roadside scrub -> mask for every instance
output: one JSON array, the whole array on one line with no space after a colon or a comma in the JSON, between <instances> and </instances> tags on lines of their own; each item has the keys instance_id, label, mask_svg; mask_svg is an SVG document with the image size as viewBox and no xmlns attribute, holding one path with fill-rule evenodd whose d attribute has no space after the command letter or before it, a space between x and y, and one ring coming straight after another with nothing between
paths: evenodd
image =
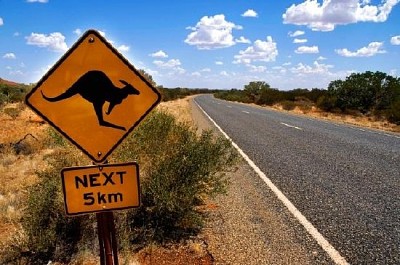
<instances>
[{"instance_id":1,"label":"roadside scrub","mask_svg":"<svg viewBox=\"0 0 400 265\"><path fill-rule=\"evenodd\" d=\"M114 212L118 239L121 252L129 251L150 245L181 241L198 233L206 220L206 216L201 209L207 199L226 192L229 182L225 173L233 169L238 156L229 141L214 135L209 131L203 131L199 136L195 129L184 123L177 122L174 116L161 111L153 111L116 150L110 159L111 163L117 162L138 161L140 169L142 204L139 208ZM89 160L73 147L62 140L58 134L51 130L48 134L47 144L54 147L55 151L46 157L49 167L37 173L39 181L27 191L26 208L22 216L23 239L10 246L6 255L0 255L0 263L35 264L45 264L50 260L66 264L86 254L94 256L98 256L98 247L95 214L72 217L65 217L60 172L63 167L90 164Z\"/></svg>"}]
</instances>

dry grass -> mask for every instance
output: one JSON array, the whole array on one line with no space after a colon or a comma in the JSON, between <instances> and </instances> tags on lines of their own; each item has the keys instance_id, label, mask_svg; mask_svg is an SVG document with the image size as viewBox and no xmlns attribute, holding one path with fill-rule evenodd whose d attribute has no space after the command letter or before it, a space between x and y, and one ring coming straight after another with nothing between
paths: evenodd
<instances>
[{"instance_id":1,"label":"dry grass","mask_svg":"<svg viewBox=\"0 0 400 265\"><path fill-rule=\"evenodd\" d=\"M23 107L19 115L15 118L11 117L12 116L6 114L2 111L0 111L0 120L1 124L0 131L0 143L5 143L14 142L24 137L27 133L31 133L38 137L42 136L46 126L43 126L43 120L35 114L29 109L25 107ZM15 104L9 104L3 108L20 108Z\"/></svg>"},{"instance_id":2,"label":"dry grass","mask_svg":"<svg viewBox=\"0 0 400 265\"><path fill-rule=\"evenodd\" d=\"M164 110L176 117L179 122L182 122L192 124L194 123L192 116L190 105L190 100L194 97L192 96L181 99L165 102L160 103L158 107L160 110Z\"/></svg>"},{"instance_id":3,"label":"dry grass","mask_svg":"<svg viewBox=\"0 0 400 265\"><path fill-rule=\"evenodd\" d=\"M322 111L314 107L306 110L295 106L294 110L288 111L298 115L302 115L319 119L327 120L331 121L345 124L349 124L362 127L375 129L384 131L395 132L400 132L400 126L389 122L385 120L381 120L376 118L363 115L338 114L327 112ZM280 111L284 111L281 105L277 104L271 107L266 106L262 108L268 108Z\"/></svg>"},{"instance_id":4,"label":"dry grass","mask_svg":"<svg viewBox=\"0 0 400 265\"><path fill-rule=\"evenodd\" d=\"M4 148L0 150L0 236L0 249L5 250L10 241L23 240L23 235L20 223L24 208L24 200L27 188L36 182L37 178L35 172L46 166L43 160L43 155L50 150L44 150L40 140L43 136L46 127L34 113L27 108L23 108L17 117L12 117L1 111L0 116L1 129L0 130L0 143L4 144ZM30 149L33 153L29 155L17 154L10 144L15 143L22 139L29 132L39 140L32 138L27 138L26 141L29 145ZM19 108L14 104L9 104L5 108Z\"/></svg>"}]
</instances>

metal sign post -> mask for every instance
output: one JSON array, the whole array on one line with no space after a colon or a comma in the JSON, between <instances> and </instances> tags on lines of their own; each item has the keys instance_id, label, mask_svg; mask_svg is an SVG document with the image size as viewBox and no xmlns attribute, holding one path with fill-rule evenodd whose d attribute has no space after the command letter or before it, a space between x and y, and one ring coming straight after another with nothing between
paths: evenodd
<instances>
[{"instance_id":1,"label":"metal sign post","mask_svg":"<svg viewBox=\"0 0 400 265\"><path fill-rule=\"evenodd\" d=\"M100 253L100 265L118 265L118 249L115 230L114 219L113 212L104 212L96 213L97 224L98 230L98 234Z\"/></svg>"}]
</instances>

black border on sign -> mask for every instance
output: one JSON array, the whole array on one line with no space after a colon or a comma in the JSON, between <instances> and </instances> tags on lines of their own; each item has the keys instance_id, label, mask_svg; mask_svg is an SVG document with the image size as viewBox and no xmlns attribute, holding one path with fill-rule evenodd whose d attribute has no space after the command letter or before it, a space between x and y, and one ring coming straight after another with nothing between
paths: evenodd
<instances>
[{"instance_id":1,"label":"black border on sign","mask_svg":"<svg viewBox=\"0 0 400 265\"><path fill-rule=\"evenodd\" d=\"M140 207L141 203L141 190L139 174L139 165L135 162L126 162L128 163L108 164L102 164L90 166L82 166L63 168L61 171L62 184L64 201L64 205L65 211L67 216L74 216L92 213L101 212L107 212L117 210L122 210L127 209L136 208ZM64 172L77 170L89 168L96 168L103 167L101 168L110 167L117 167L119 166L133 166L135 167L137 180L138 189L139 205L137 206L120 207L101 210L86 211L74 213L69 213L68 210L66 199L66 190L65 183Z\"/></svg>"},{"instance_id":2,"label":"black border on sign","mask_svg":"<svg viewBox=\"0 0 400 265\"><path fill-rule=\"evenodd\" d=\"M161 101L161 95L157 89L145 78L141 75L137 69L126 59L97 31L93 29L90 29L83 34L77 41L56 63L40 80L32 90L26 95L25 100L26 105L28 106L36 113L58 131L72 143L76 146L92 160L98 163L105 161L107 158L115 149L133 130ZM53 73L68 57L90 34L93 34L115 54L127 67L135 73L138 77L150 87L157 96L157 100L155 102L127 131L110 149L101 159L99 159L92 155L77 143L71 138L60 128L52 122L29 102L29 98Z\"/></svg>"}]
</instances>

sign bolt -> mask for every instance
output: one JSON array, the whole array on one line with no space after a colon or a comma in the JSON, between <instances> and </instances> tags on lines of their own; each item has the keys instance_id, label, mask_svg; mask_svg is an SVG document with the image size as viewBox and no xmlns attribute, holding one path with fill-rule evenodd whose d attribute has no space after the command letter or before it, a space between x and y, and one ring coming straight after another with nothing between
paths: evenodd
<instances>
[{"instance_id":1,"label":"sign bolt","mask_svg":"<svg viewBox=\"0 0 400 265\"><path fill-rule=\"evenodd\" d=\"M95 39L92 37L89 38L89 43L94 43Z\"/></svg>"},{"instance_id":2,"label":"sign bolt","mask_svg":"<svg viewBox=\"0 0 400 265\"><path fill-rule=\"evenodd\" d=\"M102 152L99 151L97 155L99 156L97 157L101 157L102 153Z\"/></svg>"}]
</instances>

